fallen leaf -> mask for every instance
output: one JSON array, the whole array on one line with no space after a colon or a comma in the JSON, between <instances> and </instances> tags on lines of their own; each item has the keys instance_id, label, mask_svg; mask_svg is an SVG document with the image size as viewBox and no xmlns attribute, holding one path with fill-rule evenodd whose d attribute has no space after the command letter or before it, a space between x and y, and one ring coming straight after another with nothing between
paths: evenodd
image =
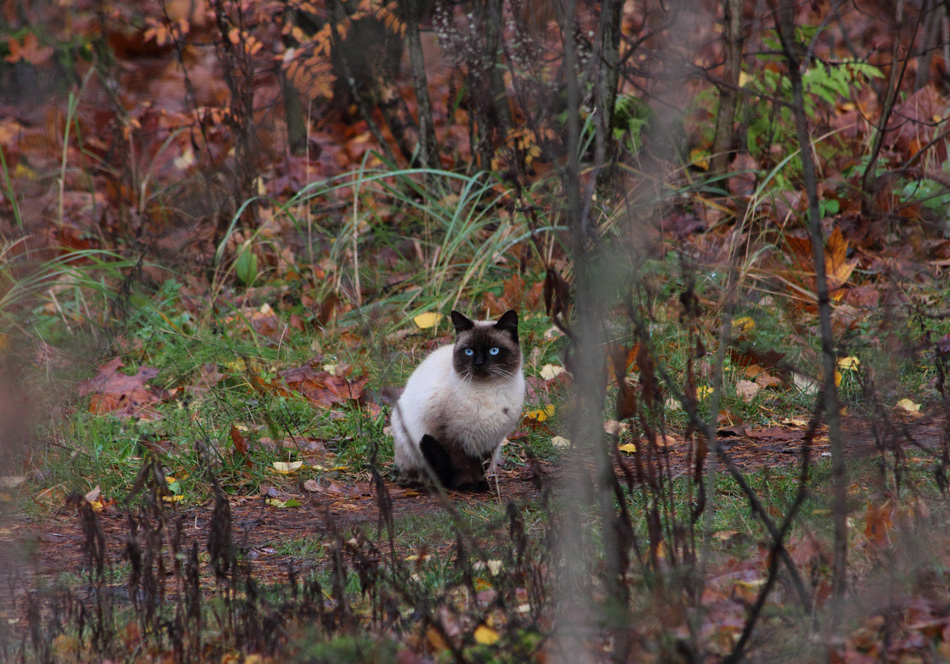
<instances>
[{"instance_id":1,"label":"fallen leaf","mask_svg":"<svg viewBox=\"0 0 950 664\"><path fill-rule=\"evenodd\" d=\"M754 379L766 371L764 368L757 364L753 364L753 365L745 367L743 373L746 378L750 379Z\"/></svg>"},{"instance_id":2,"label":"fallen leaf","mask_svg":"<svg viewBox=\"0 0 950 664\"><path fill-rule=\"evenodd\" d=\"M552 380L565 371L565 367L551 364L545 364L541 369L539 373L540 377L546 380Z\"/></svg>"},{"instance_id":3,"label":"fallen leaf","mask_svg":"<svg viewBox=\"0 0 950 664\"><path fill-rule=\"evenodd\" d=\"M638 447L633 443L626 443L617 447L618 450L625 453L632 454L636 452Z\"/></svg>"},{"instance_id":4,"label":"fallen leaf","mask_svg":"<svg viewBox=\"0 0 950 664\"><path fill-rule=\"evenodd\" d=\"M782 385L783 381L779 378L764 372L755 377L755 382L763 388L768 388L773 386Z\"/></svg>"},{"instance_id":5,"label":"fallen leaf","mask_svg":"<svg viewBox=\"0 0 950 664\"><path fill-rule=\"evenodd\" d=\"M701 400L705 399L713 393L713 388L706 386L697 386L697 398Z\"/></svg>"},{"instance_id":6,"label":"fallen leaf","mask_svg":"<svg viewBox=\"0 0 950 664\"><path fill-rule=\"evenodd\" d=\"M503 561L499 560L489 560L485 561L476 561L473 566L474 569L487 569L493 575L497 575L503 570Z\"/></svg>"},{"instance_id":7,"label":"fallen leaf","mask_svg":"<svg viewBox=\"0 0 950 664\"><path fill-rule=\"evenodd\" d=\"M169 396L167 392L159 388L146 385L147 381L158 376L158 370L150 367L141 367L135 375L130 376L117 371L122 365L121 358L116 358L99 367L96 377L83 380L79 385L79 396L91 395L88 411L95 414L113 413L122 417L137 417L143 419L157 419L161 416L152 407Z\"/></svg>"},{"instance_id":8,"label":"fallen leaf","mask_svg":"<svg viewBox=\"0 0 950 664\"><path fill-rule=\"evenodd\" d=\"M894 410L899 413L911 415L919 415L921 406L909 399L905 398L897 402L894 407Z\"/></svg>"},{"instance_id":9,"label":"fallen leaf","mask_svg":"<svg viewBox=\"0 0 950 664\"><path fill-rule=\"evenodd\" d=\"M316 369L312 363L301 367L281 371L277 374L287 388L278 387L276 391L280 394L289 395L291 391L302 395L316 405L323 407L327 407L353 400L358 401L362 400L365 387L369 381L369 375L364 375L353 378L332 374L326 371Z\"/></svg>"},{"instance_id":10,"label":"fallen leaf","mask_svg":"<svg viewBox=\"0 0 950 664\"><path fill-rule=\"evenodd\" d=\"M28 32L23 38L21 42L14 39L7 40L7 46L10 54L4 58L6 62L14 63L24 61L34 66L42 66L50 60L54 52L54 48L51 46L40 47L37 36L32 32Z\"/></svg>"},{"instance_id":11,"label":"fallen leaf","mask_svg":"<svg viewBox=\"0 0 950 664\"><path fill-rule=\"evenodd\" d=\"M431 328L437 325L439 321L443 318L442 314L434 312L428 312L416 315L413 319L418 328L423 329Z\"/></svg>"},{"instance_id":12,"label":"fallen leaf","mask_svg":"<svg viewBox=\"0 0 950 664\"><path fill-rule=\"evenodd\" d=\"M655 434L655 444L657 448L661 449L677 444L679 441L675 436L671 435Z\"/></svg>"},{"instance_id":13,"label":"fallen leaf","mask_svg":"<svg viewBox=\"0 0 950 664\"><path fill-rule=\"evenodd\" d=\"M605 422L603 426L605 433L612 436L618 435L622 431L628 429L627 423L621 423L614 419L610 419Z\"/></svg>"},{"instance_id":14,"label":"fallen leaf","mask_svg":"<svg viewBox=\"0 0 950 664\"><path fill-rule=\"evenodd\" d=\"M855 371L860 366L860 362L857 357L849 356L838 360L837 365L839 369L844 370L851 371Z\"/></svg>"},{"instance_id":15,"label":"fallen leaf","mask_svg":"<svg viewBox=\"0 0 950 664\"><path fill-rule=\"evenodd\" d=\"M7 489L11 489L16 487L26 481L26 478L22 476L0 476L0 488Z\"/></svg>"},{"instance_id":16,"label":"fallen leaf","mask_svg":"<svg viewBox=\"0 0 950 664\"><path fill-rule=\"evenodd\" d=\"M477 643L484 645L492 645L496 643L500 640L500 636L496 630L486 625L482 624L475 629L474 638Z\"/></svg>"},{"instance_id":17,"label":"fallen leaf","mask_svg":"<svg viewBox=\"0 0 950 664\"><path fill-rule=\"evenodd\" d=\"M553 416L556 410L554 404L549 404L542 409L538 409L529 411L525 414L526 418L534 420L538 422L543 422Z\"/></svg>"},{"instance_id":18,"label":"fallen leaf","mask_svg":"<svg viewBox=\"0 0 950 664\"><path fill-rule=\"evenodd\" d=\"M303 466L304 461L284 462L276 461L271 463L276 472L283 474L289 474L294 472Z\"/></svg>"},{"instance_id":19,"label":"fallen leaf","mask_svg":"<svg viewBox=\"0 0 950 664\"><path fill-rule=\"evenodd\" d=\"M756 382L745 380L738 380L736 386L736 392L738 397L745 403L750 403L761 389L761 385Z\"/></svg>"},{"instance_id":20,"label":"fallen leaf","mask_svg":"<svg viewBox=\"0 0 950 664\"><path fill-rule=\"evenodd\" d=\"M740 335L745 334L754 330L756 326L754 319L750 317L741 317L732 321L733 333Z\"/></svg>"},{"instance_id":21,"label":"fallen leaf","mask_svg":"<svg viewBox=\"0 0 950 664\"><path fill-rule=\"evenodd\" d=\"M783 425L797 428L804 429L808 427L809 423L807 420L799 418L784 418L778 422Z\"/></svg>"},{"instance_id":22,"label":"fallen leaf","mask_svg":"<svg viewBox=\"0 0 950 664\"><path fill-rule=\"evenodd\" d=\"M866 520L864 534L869 540L880 543L886 540L892 524L892 506L889 500L879 507L869 502L867 504Z\"/></svg>"},{"instance_id":23,"label":"fallen leaf","mask_svg":"<svg viewBox=\"0 0 950 664\"><path fill-rule=\"evenodd\" d=\"M561 436L555 436L551 438L551 442L554 447L561 448L566 448L571 446L571 441L568 439Z\"/></svg>"},{"instance_id":24,"label":"fallen leaf","mask_svg":"<svg viewBox=\"0 0 950 664\"><path fill-rule=\"evenodd\" d=\"M690 158L690 165L704 171L709 169L709 162L708 160L709 156L708 152L699 148L695 148L690 151L689 160Z\"/></svg>"},{"instance_id":25,"label":"fallen leaf","mask_svg":"<svg viewBox=\"0 0 950 664\"><path fill-rule=\"evenodd\" d=\"M301 507L301 503L297 499L293 498L282 500L275 498L267 498L265 501L267 505L280 509L283 508Z\"/></svg>"},{"instance_id":26,"label":"fallen leaf","mask_svg":"<svg viewBox=\"0 0 950 664\"><path fill-rule=\"evenodd\" d=\"M244 458L247 466L249 468L253 467L253 463L249 456L249 449L245 438L237 426L232 424L230 431L230 435L236 454Z\"/></svg>"},{"instance_id":27,"label":"fallen leaf","mask_svg":"<svg viewBox=\"0 0 950 664\"><path fill-rule=\"evenodd\" d=\"M818 394L819 386L818 382L811 378L799 373L793 373L793 379L794 385L805 394L810 396Z\"/></svg>"}]
</instances>

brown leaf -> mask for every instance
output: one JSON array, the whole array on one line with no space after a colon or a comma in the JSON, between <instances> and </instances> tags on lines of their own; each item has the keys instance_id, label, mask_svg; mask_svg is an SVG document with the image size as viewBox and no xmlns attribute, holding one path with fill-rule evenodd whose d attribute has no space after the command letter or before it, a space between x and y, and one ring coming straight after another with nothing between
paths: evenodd
<instances>
[{"instance_id":1,"label":"brown leaf","mask_svg":"<svg viewBox=\"0 0 950 664\"><path fill-rule=\"evenodd\" d=\"M618 389L616 404L616 420L623 421L637 414L637 402L636 393L633 387L626 379L629 353L619 344L612 347L611 359L612 366Z\"/></svg>"},{"instance_id":2,"label":"brown leaf","mask_svg":"<svg viewBox=\"0 0 950 664\"><path fill-rule=\"evenodd\" d=\"M53 47L40 47L36 35L31 32L24 36L22 42L19 42L15 39L8 40L7 45L10 52L5 58L6 62L14 63L25 61L35 66L39 66L48 62L52 56L54 51Z\"/></svg>"},{"instance_id":3,"label":"brown leaf","mask_svg":"<svg viewBox=\"0 0 950 664\"><path fill-rule=\"evenodd\" d=\"M220 372L217 365L213 363L206 363L200 368L198 376L192 385L187 388L188 392L199 394L208 392L213 387L226 377L226 374Z\"/></svg>"},{"instance_id":4,"label":"brown leaf","mask_svg":"<svg viewBox=\"0 0 950 664\"><path fill-rule=\"evenodd\" d=\"M759 383L743 379L738 381L736 385L736 393L739 398L746 403L750 403L762 387Z\"/></svg>"},{"instance_id":5,"label":"brown leaf","mask_svg":"<svg viewBox=\"0 0 950 664\"><path fill-rule=\"evenodd\" d=\"M156 420L159 416L152 407L166 398L169 394L160 388L146 385L147 381L159 375L157 368L141 367L136 375L132 376L117 372L122 363L121 358L115 358L109 362L99 367L97 375L79 383L79 396L92 395L89 404L89 411L98 414L112 412L123 417L137 417Z\"/></svg>"},{"instance_id":6,"label":"brown leaf","mask_svg":"<svg viewBox=\"0 0 950 664\"><path fill-rule=\"evenodd\" d=\"M318 406L329 407L334 404L362 400L364 388L369 381L369 376L365 375L350 379L317 369L311 364L298 368L281 371L278 375L287 389L278 387L278 392L286 394L291 391L301 394Z\"/></svg>"},{"instance_id":7,"label":"brown leaf","mask_svg":"<svg viewBox=\"0 0 950 664\"><path fill-rule=\"evenodd\" d=\"M236 454L245 459L245 463L248 468L253 468L253 463L249 455L249 448L245 438L236 425L231 424L230 435Z\"/></svg>"},{"instance_id":8,"label":"brown leaf","mask_svg":"<svg viewBox=\"0 0 950 664\"><path fill-rule=\"evenodd\" d=\"M848 242L844 237L840 227L835 227L832 233L826 240L826 249L825 258L828 289L833 299L837 300L844 296L843 288L847 283L858 261L847 259Z\"/></svg>"},{"instance_id":9,"label":"brown leaf","mask_svg":"<svg viewBox=\"0 0 950 664\"><path fill-rule=\"evenodd\" d=\"M543 286L543 294L546 312L552 319L557 320L560 318L565 319L569 316L570 306L570 286L558 272L552 267L548 267Z\"/></svg>"},{"instance_id":10,"label":"brown leaf","mask_svg":"<svg viewBox=\"0 0 950 664\"><path fill-rule=\"evenodd\" d=\"M494 316L511 309L522 311L537 310L545 283L538 282L530 286L526 284L519 274L515 273L512 277L505 282L503 294L499 297L490 292L485 292L484 303L489 316Z\"/></svg>"},{"instance_id":11,"label":"brown leaf","mask_svg":"<svg viewBox=\"0 0 950 664\"><path fill-rule=\"evenodd\" d=\"M873 542L880 543L885 542L892 524L892 513L893 509L890 500L886 500L880 507L868 502L865 520L865 526L864 533L867 538Z\"/></svg>"},{"instance_id":12,"label":"brown leaf","mask_svg":"<svg viewBox=\"0 0 950 664\"><path fill-rule=\"evenodd\" d=\"M757 375L754 382L763 388L768 388L774 386L780 386L784 382L779 378L763 372Z\"/></svg>"}]
</instances>

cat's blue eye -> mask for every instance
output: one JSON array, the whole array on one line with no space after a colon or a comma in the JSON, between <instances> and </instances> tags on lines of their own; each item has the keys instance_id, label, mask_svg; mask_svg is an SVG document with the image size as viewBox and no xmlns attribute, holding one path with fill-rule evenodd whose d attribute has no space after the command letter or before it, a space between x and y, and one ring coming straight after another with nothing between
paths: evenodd
<instances>
[{"instance_id":1,"label":"cat's blue eye","mask_svg":"<svg viewBox=\"0 0 950 664\"><path fill-rule=\"evenodd\" d=\"M489 351L490 355L495 356L499 355L500 349L497 347L491 347Z\"/></svg>"},{"instance_id":2,"label":"cat's blue eye","mask_svg":"<svg viewBox=\"0 0 950 664\"><path fill-rule=\"evenodd\" d=\"M465 355L470 357L474 355L474 350L470 348L465 348L464 351Z\"/></svg>"}]
</instances>

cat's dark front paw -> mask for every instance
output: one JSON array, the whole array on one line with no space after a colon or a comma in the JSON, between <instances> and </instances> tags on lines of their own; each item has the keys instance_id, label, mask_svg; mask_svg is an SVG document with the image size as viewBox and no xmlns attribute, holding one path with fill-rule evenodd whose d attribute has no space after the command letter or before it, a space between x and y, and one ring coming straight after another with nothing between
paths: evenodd
<instances>
[{"instance_id":1,"label":"cat's dark front paw","mask_svg":"<svg viewBox=\"0 0 950 664\"><path fill-rule=\"evenodd\" d=\"M426 433L423 437L420 443L420 450L426 462L438 481L443 487L450 488L454 474L453 464L449 455L443 446L434 438Z\"/></svg>"},{"instance_id":2,"label":"cat's dark front paw","mask_svg":"<svg viewBox=\"0 0 950 664\"><path fill-rule=\"evenodd\" d=\"M483 493L490 490L490 483L486 480L479 480L481 481L466 482L455 487L454 490L467 493Z\"/></svg>"}]
</instances>

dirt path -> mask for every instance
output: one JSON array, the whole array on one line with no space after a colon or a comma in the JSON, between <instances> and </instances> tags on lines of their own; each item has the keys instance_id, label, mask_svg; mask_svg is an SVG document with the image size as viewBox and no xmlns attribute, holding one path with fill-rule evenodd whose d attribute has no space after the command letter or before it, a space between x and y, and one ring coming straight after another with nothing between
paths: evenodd
<instances>
[{"instance_id":1,"label":"dirt path","mask_svg":"<svg viewBox=\"0 0 950 664\"><path fill-rule=\"evenodd\" d=\"M263 496L238 496L230 499L234 542L245 554L260 581L280 579L290 566L304 572L320 562L292 552L281 544L329 535L334 529L345 531L361 525L374 526L379 520L379 509L370 482L334 482L326 493L297 494L301 507L279 509L265 504ZM63 573L79 574L84 566L83 537L75 509L63 507L42 522L32 522L24 517L7 518L0 532L0 543L5 552L0 554L0 562L8 569L0 583L13 585L19 595L39 579L52 579ZM787 423L775 427L722 432L721 444L744 471L766 466L785 466L798 464L805 430L801 424ZM539 498L540 487L553 480L558 469L550 463L504 468L499 475L499 494L451 494L457 507L493 501L522 503ZM443 509L437 496L388 483L395 518L439 513ZM97 515L106 540L106 555L111 563L123 564L128 525L126 513L113 507ZM206 551L206 538L214 504L210 502L181 509L169 508L171 523L178 513L183 517L186 546L197 539L200 551ZM944 424L938 419L919 418L903 426L889 435L913 440L923 448L933 449L941 439ZM869 424L850 417L844 422L844 438L850 454L865 455L876 449ZM685 453L673 445L667 452L674 473L686 472ZM819 436L813 446L813 459L829 454L826 436Z\"/></svg>"}]
</instances>

